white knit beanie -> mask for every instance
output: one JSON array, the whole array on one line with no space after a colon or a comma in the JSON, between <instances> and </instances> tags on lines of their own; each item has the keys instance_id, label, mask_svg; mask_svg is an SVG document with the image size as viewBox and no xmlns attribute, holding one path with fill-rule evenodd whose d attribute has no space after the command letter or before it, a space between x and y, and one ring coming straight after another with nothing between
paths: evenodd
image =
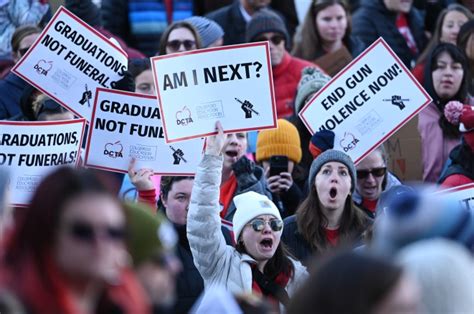
<instances>
[{"instance_id":1,"label":"white knit beanie","mask_svg":"<svg viewBox=\"0 0 474 314\"><path fill-rule=\"evenodd\" d=\"M239 236L243 229L246 224L256 217L262 215L272 215L281 220L282 219L280 213L278 209L275 205L267 196L251 191L249 191L236 196L232 199L236 207L236 211L233 218L233 223L234 239L236 244L238 242Z\"/></svg>"}]
</instances>

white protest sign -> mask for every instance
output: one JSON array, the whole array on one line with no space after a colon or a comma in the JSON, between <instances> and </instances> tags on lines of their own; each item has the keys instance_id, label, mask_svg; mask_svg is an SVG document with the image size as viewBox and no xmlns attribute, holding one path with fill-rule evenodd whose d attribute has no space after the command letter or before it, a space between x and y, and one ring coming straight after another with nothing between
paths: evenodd
<instances>
[{"instance_id":1,"label":"white protest sign","mask_svg":"<svg viewBox=\"0 0 474 314\"><path fill-rule=\"evenodd\" d=\"M431 98L381 37L369 47L326 84L305 106L300 112L299 116L312 134L323 129L334 131L335 135L334 149L344 151L357 163L406 123L431 102Z\"/></svg>"},{"instance_id":2,"label":"white protest sign","mask_svg":"<svg viewBox=\"0 0 474 314\"><path fill-rule=\"evenodd\" d=\"M439 197L445 195L449 197L459 201L462 207L466 209L474 212L474 182L469 184L463 185L447 189L441 191L436 193Z\"/></svg>"},{"instance_id":3,"label":"white protest sign","mask_svg":"<svg viewBox=\"0 0 474 314\"><path fill-rule=\"evenodd\" d=\"M128 173L128 166L132 158L136 159L136 168L152 168L155 174L170 175L193 175L200 161L204 146L204 140L200 138L169 145L165 143L162 123L156 97L152 96L99 88L96 95L86 151L85 166L100 169L124 173Z\"/></svg>"},{"instance_id":4,"label":"white protest sign","mask_svg":"<svg viewBox=\"0 0 474 314\"><path fill-rule=\"evenodd\" d=\"M12 71L37 88L76 114L89 120L91 115L95 92L97 87L111 88L115 82L120 79L127 68L127 57L126 53L84 22L63 7L60 7L39 37L22 59L15 65Z\"/></svg>"},{"instance_id":5,"label":"white protest sign","mask_svg":"<svg viewBox=\"0 0 474 314\"><path fill-rule=\"evenodd\" d=\"M24 122L0 121L0 167L6 167L9 171L10 176L11 206L27 206L38 184L49 172L62 165L69 165L76 166L79 160L79 151L81 146L86 120L81 118L75 120L38 122Z\"/></svg>"},{"instance_id":6,"label":"white protest sign","mask_svg":"<svg viewBox=\"0 0 474 314\"><path fill-rule=\"evenodd\" d=\"M226 133L271 128L275 128L277 118L268 42L257 43L211 48L155 57L151 58L154 78L165 130L165 138L168 143L216 134L215 121L220 120Z\"/></svg>"}]
</instances>

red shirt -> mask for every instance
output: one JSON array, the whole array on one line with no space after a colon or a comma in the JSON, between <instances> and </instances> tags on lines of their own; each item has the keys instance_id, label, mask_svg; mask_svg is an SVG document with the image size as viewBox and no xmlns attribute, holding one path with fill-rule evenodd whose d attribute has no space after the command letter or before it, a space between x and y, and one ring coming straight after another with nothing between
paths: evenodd
<instances>
[{"instance_id":1,"label":"red shirt","mask_svg":"<svg viewBox=\"0 0 474 314\"><path fill-rule=\"evenodd\" d=\"M331 246L336 246L338 242L339 236L339 229L331 230L332 229L327 229L325 228L326 237L328 241Z\"/></svg>"}]
</instances>

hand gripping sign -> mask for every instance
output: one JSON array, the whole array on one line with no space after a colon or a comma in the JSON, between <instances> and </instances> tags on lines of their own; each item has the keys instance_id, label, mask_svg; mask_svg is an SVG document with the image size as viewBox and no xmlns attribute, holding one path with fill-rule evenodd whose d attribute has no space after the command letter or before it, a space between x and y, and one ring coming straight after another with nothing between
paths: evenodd
<instances>
[{"instance_id":1,"label":"hand gripping sign","mask_svg":"<svg viewBox=\"0 0 474 314\"><path fill-rule=\"evenodd\" d=\"M127 55L123 50L61 6L37 40L25 55L15 66L12 71L37 88L76 114L89 120L91 115L95 91L97 87L113 88L115 82L120 79L127 68Z\"/></svg>"},{"instance_id":2,"label":"hand gripping sign","mask_svg":"<svg viewBox=\"0 0 474 314\"><path fill-rule=\"evenodd\" d=\"M346 152L357 163L383 142L406 123L431 102L431 98L381 37L369 47L340 72L318 92L311 99L300 112L299 116L312 134L321 130L331 130L335 132L335 139L334 148Z\"/></svg>"},{"instance_id":3,"label":"hand gripping sign","mask_svg":"<svg viewBox=\"0 0 474 314\"><path fill-rule=\"evenodd\" d=\"M0 167L5 167L9 170L10 178L11 206L27 206L39 182L51 171L63 165L69 165L76 166L79 161L79 154L85 126L85 119L75 119L77 120L41 122L24 122L0 121Z\"/></svg>"},{"instance_id":4,"label":"hand gripping sign","mask_svg":"<svg viewBox=\"0 0 474 314\"><path fill-rule=\"evenodd\" d=\"M271 128L276 128L276 109L268 44L265 42L204 49L156 57L152 58L152 68L162 116L166 142L169 143L216 134L215 125L216 120L221 121L226 133Z\"/></svg>"},{"instance_id":5,"label":"hand gripping sign","mask_svg":"<svg viewBox=\"0 0 474 314\"><path fill-rule=\"evenodd\" d=\"M204 139L195 139L170 145L165 143L164 134L160 112L155 97L146 95L99 88L96 95L86 151L85 166L122 173L127 173L128 165L133 157L136 161L136 168L152 168L155 174L170 175L193 175L201 158L204 144Z\"/></svg>"}]
</instances>

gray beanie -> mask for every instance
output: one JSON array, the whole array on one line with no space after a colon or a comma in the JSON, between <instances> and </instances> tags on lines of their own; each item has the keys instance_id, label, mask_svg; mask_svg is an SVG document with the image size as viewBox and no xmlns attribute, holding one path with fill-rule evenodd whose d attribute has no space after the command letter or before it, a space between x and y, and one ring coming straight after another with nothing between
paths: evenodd
<instances>
[{"instance_id":1,"label":"gray beanie","mask_svg":"<svg viewBox=\"0 0 474 314\"><path fill-rule=\"evenodd\" d=\"M356 171L355 166L351 158L346 154L341 151L331 149L325 151L318 156L312 163L310 168L309 175L308 187L311 187L314 183L315 178L317 174L323 165L329 162L339 162L343 164L348 168L351 178L351 193L353 193L355 188L356 182Z\"/></svg>"},{"instance_id":2,"label":"gray beanie","mask_svg":"<svg viewBox=\"0 0 474 314\"><path fill-rule=\"evenodd\" d=\"M302 71L302 75L300 81L298 85L297 92L295 99L295 112L298 114L303 107L308 96L309 96L318 92L331 78L318 69L314 67L305 67Z\"/></svg>"},{"instance_id":3,"label":"gray beanie","mask_svg":"<svg viewBox=\"0 0 474 314\"><path fill-rule=\"evenodd\" d=\"M196 28L200 37L202 42L203 48L207 48L213 43L224 36L224 32L221 26L214 21L202 16L193 16L184 20L188 22Z\"/></svg>"},{"instance_id":4,"label":"gray beanie","mask_svg":"<svg viewBox=\"0 0 474 314\"><path fill-rule=\"evenodd\" d=\"M285 37L285 44L287 48L290 42L289 35L284 22L280 16L272 10L268 9L261 9L253 15L251 20L248 23L246 29L246 41L250 42L256 38L260 35L264 33L272 32L279 33Z\"/></svg>"}]
</instances>

